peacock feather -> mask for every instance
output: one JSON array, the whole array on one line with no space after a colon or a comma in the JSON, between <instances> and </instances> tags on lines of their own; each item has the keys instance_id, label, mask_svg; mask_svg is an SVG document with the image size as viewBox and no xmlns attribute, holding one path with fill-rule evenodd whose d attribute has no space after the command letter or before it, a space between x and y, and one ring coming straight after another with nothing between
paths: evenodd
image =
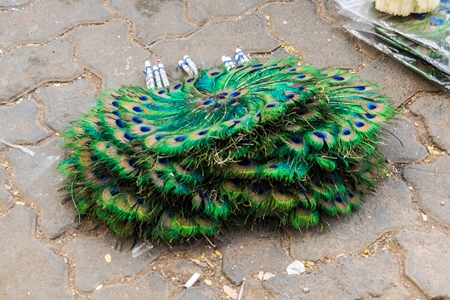
<instances>
[{"instance_id":1,"label":"peacock feather","mask_svg":"<svg viewBox=\"0 0 450 300\"><path fill-rule=\"evenodd\" d=\"M321 215L347 215L361 206L361 195L375 189L377 177L385 171L383 158L377 147L382 125L394 116L395 111L376 86L365 81L350 72L338 69L316 69L302 64L295 58L263 62L251 60L238 48L236 58L223 57L224 66L207 70L198 70L188 55L179 64L189 75L170 84L162 65L153 68L146 62L146 86L125 86L100 96L96 107L82 119L74 122L71 129L63 134L70 157L59 166L68 183L68 190L79 213L98 217L120 236L138 235L163 239L170 242L199 235L216 235L224 223L257 218L272 218L298 229L318 225Z\"/></svg>"}]
</instances>

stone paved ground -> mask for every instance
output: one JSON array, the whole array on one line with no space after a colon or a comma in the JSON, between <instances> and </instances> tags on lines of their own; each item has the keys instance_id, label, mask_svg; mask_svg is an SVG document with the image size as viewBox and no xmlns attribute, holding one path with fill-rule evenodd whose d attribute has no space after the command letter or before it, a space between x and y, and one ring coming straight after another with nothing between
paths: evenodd
<instances>
[{"instance_id":1,"label":"stone paved ground","mask_svg":"<svg viewBox=\"0 0 450 300\"><path fill-rule=\"evenodd\" d=\"M34 157L0 143L0 299L225 299L224 284L238 292L243 284L243 299L450 299L448 279L450 275L450 171L450 99L437 88L396 62L354 39L337 26L343 21L331 0L296 0L292 1L236 0L0 0L0 138L35 151ZM88 221L79 223L71 203L64 202L61 178L55 169L66 153L61 149L59 136L70 121L79 117L95 104L95 94L106 88L116 88L123 84L143 84L142 71L143 61L151 56L165 62L170 77L180 76L173 66L187 52L202 68L219 64L221 55L233 52L237 46L260 58L295 55L318 67L333 66L351 68L360 75L385 87L392 100L404 113L388 127L391 134L384 135L382 149L390 163L389 179L381 183L376 195L367 196L365 205L358 213L346 218L328 220L322 228L299 232L285 228L278 230L259 225L254 228L229 231L215 241L217 252L204 239L189 247L158 245L145 255L134 259L130 255L131 241L119 241L102 226ZM308 262L308 273L300 276L287 275L284 268L295 259ZM200 282L186 291L181 286L194 272L201 273ZM276 275L268 280L260 280L259 273ZM202 259L199 265L191 260ZM108 253L111 261L104 259Z\"/></svg>"}]
</instances>

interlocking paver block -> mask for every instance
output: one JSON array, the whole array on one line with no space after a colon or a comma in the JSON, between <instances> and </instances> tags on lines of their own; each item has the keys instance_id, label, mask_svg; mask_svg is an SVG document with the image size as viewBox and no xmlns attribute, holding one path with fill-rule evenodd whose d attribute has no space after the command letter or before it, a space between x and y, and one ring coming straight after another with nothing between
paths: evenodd
<instances>
[{"instance_id":1,"label":"interlocking paver block","mask_svg":"<svg viewBox=\"0 0 450 300\"><path fill-rule=\"evenodd\" d=\"M222 64L221 55L235 55L235 48L240 47L247 52L255 51L260 52L270 51L278 45L277 41L266 34L266 29L265 20L256 14L250 14L237 20L223 20L213 22L207 26L185 39L179 40L162 40L152 45L150 49L164 56L166 64L166 68L169 74L174 74L174 70L179 60L187 53L200 68L209 68Z\"/></svg>"},{"instance_id":2,"label":"interlocking paver block","mask_svg":"<svg viewBox=\"0 0 450 300\"><path fill-rule=\"evenodd\" d=\"M66 39L58 39L43 46L36 46L22 47L0 57L0 92L0 103L12 101L19 96L24 93L47 81L64 81L71 80L81 73L81 69L72 63L72 57L73 47Z\"/></svg>"},{"instance_id":3,"label":"interlocking paver block","mask_svg":"<svg viewBox=\"0 0 450 300\"><path fill-rule=\"evenodd\" d=\"M291 239L291 255L300 261L305 259L316 260L323 259L324 256L333 257L338 254L343 253L359 253L368 245L385 232L397 229L413 226L418 224L417 212L412 211L409 191L404 182L389 177L385 182L381 182L375 195L367 195L363 197L363 204L361 209L346 217L334 218L325 218L322 230L319 226L309 230L295 231L290 231Z\"/></svg>"},{"instance_id":4,"label":"interlocking paver block","mask_svg":"<svg viewBox=\"0 0 450 300\"><path fill-rule=\"evenodd\" d=\"M117 8L124 16L133 22L134 26L134 36L144 44L148 44L159 38L167 36L184 36L195 28L195 26L187 22L184 18L184 6L181 1L173 0L159 1L137 0L126 1L120 0L111 0L111 4Z\"/></svg>"},{"instance_id":5,"label":"interlocking paver block","mask_svg":"<svg viewBox=\"0 0 450 300\"><path fill-rule=\"evenodd\" d=\"M135 275L147 265L158 258L165 249L159 246L152 249L146 254L136 258L132 258L130 249L133 242L127 241L126 245L123 245L123 251L116 250L115 247L117 240L112 234L106 234L103 238L98 236L85 238L80 238L72 240L64 249L72 258L76 262L75 279L76 286L86 292L94 290L99 284L105 280L112 280ZM106 254L111 254L111 261L109 264L105 259Z\"/></svg>"},{"instance_id":6,"label":"interlocking paver block","mask_svg":"<svg viewBox=\"0 0 450 300\"><path fill-rule=\"evenodd\" d=\"M13 202L13 199L10 193L8 193L5 189L5 181L6 169L4 166L0 166L0 211L5 210L11 207Z\"/></svg>"},{"instance_id":7,"label":"interlocking paver block","mask_svg":"<svg viewBox=\"0 0 450 300\"><path fill-rule=\"evenodd\" d=\"M332 66L349 67L355 67L363 62L363 56L354 51L351 39L341 31L337 29L318 17L317 10L317 5L312 1L296 1L292 3L273 3L262 9L264 13L270 16L270 22L273 29L274 35L293 45L304 55L305 63L317 67L328 67Z\"/></svg>"},{"instance_id":8,"label":"interlocking paver block","mask_svg":"<svg viewBox=\"0 0 450 300\"><path fill-rule=\"evenodd\" d=\"M81 0L75 1L63 0L42 0L37 3L24 10L13 12L0 12L0 48L8 48L15 44L30 43L40 43L45 42L63 33L77 24L92 22L104 22L111 14L101 6L101 0Z\"/></svg>"},{"instance_id":9,"label":"interlocking paver block","mask_svg":"<svg viewBox=\"0 0 450 300\"><path fill-rule=\"evenodd\" d=\"M69 34L76 42L78 46L76 52L76 56L83 61L96 73L102 77L103 81L103 86L105 89L114 88L118 88L124 85L131 85L129 84L142 85L146 82L142 72L144 68L144 61L150 56L149 53L128 39L128 25L120 20L114 20L103 25L79 28L73 31Z\"/></svg>"},{"instance_id":10,"label":"interlocking paver block","mask_svg":"<svg viewBox=\"0 0 450 300\"><path fill-rule=\"evenodd\" d=\"M417 100L411 107L412 111L423 116L429 131L435 142L443 146L450 154L450 100L447 94L446 96L438 96L422 97Z\"/></svg>"},{"instance_id":11,"label":"interlocking paver block","mask_svg":"<svg viewBox=\"0 0 450 300\"><path fill-rule=\"evenodd\" d=\"M421 76L405 66L391 58L384 55L376 59L362 70L358 72L359 75L373 83L380 85L384 89L384 93L390 97L392 103L397 106L401 104L415 93L421 91L438 91L439 89Z\"/></svg>"},{"instance_id":12,"label":"interlocking paver block","mask_svg":"<svg viewBox=\"0 0 450 300\"><path fill-rule=\"evenodd\" d=\"M36 218L33 212L28 208L22 205L18 205L5 215L0 217L0 239L1 243L0 268L0 299L72 299L68 289L68 273L67 266L54 254L34 238Z\"/></svg>"},{"instance_id":13,"label":"interlocking paver block","mask_svg":"<svg viewBox=\"0 0 450 300\"><path fill-rule=\"evenodd\" d=\"M412 184L418 195L418 199L420 206L446 222L450 227L450 189L448 188L450 184L450 178L449 174L450 166L450 156L443 156L435 162L431 164L414 165L406 167L403 174L405 179ZM442 201L444 205L441 204Z\"/></svg>"},{"instance_id":14,"label":"interlocking paver block","mask_svg":"<svg viewBox=\"0 0 450 300\"><path fill-rule=\"evenodd\" d=\"M199 299L206 300L219 300L218 296L219 292L214 288L210 286L206 285L201 285L203 286L197 286L187 289L180 294L178 298L175 299L180 300L201 300Z\"/></svg>"},{"instance_id":15,"label":"interlocking paver block","mask_svg":"<svg viewBox=\"0 0 450 300\"><path fill-rule=\"evenodd\" d=\"M388 252L383 252L372 257L367 258L343 257L310 274L301 276L285 275L277 276L265 282L265 288L277 299L345 299L349 300L364 299L368 299L380 297L388 290L397 290L396 295L404 297L389 299L409 299L407 292L401 287L395 287L400 284L398 263L392 254ZM309 289L308 293L304 292L303 288Z\"/></svg>"},{"instance_id":16,"label":"interlocking paver block","mask_svg":"<svg viewBox=\"0 0 450 300\"><path fill-rule=\"evenodd\" d=\"M0 7L12 7L22 5L23 5L33 2L30 0L0 0Z\"/></svg>"},{"instance_id":17,"label":"interlocking paver block","mask_svg":"<svg viewBox=\"0 0 450 300\"><path fill-rule=\"evenodd\" d=\"M251 231L248 230L226 232L222 242L218 243L223 254L223 272L233 283L238 284L242 282L244 277L251 277L252 274L261 271L282 272L293 261L281 248L280 242L281 238L279 232L275 232L273 228L269 228L264 226L264 228L255 228Z\"/></svg>"},{"instance_id":18,"label":"interlocking paver block","mask_svg":"<svg viewBox=\"0 0 450 300\"><path fill-rule=\"evenodd\" d=\"M200 23L205 23L206 21L216 17L223 17L236 16L240 15L249 10L255 8L260 4L264 2L264 0L250 0L246 1L236 0L226 0L222 1L208 0L188 0L190 7L190 16L195 20Z\"/></svg>"},{"instance_id":19,"label":"interlocking paver block","mask_svg":"<svg viewBox=\"0 0 450 300\"><path fill-rule=\"evenodd\" d=\"M96 103L94 91L94 86L88 81L84 79L80 79L75 81L76 82L63 86L55 86L44 88L36 95L36 99L40 101L45 105L46 111L46 120L47 124L57 131L62 132L68 128L70 122L82 118L84 114L88 112Z\"/></svg>"},{"instance_id":20,"label":"interlocking paver block","mask_svg":"<svg viewBox=\"0 0 450 300\"><path fill-rule=\"evenodd\" d=\"M7 159L11 162L15 169L15 182L17 186L27 198L38 206L41 214L41 223L42 229L49 238L53 239L57 237L68 229L76 225L76 212L71 201L62 205L61 201L68 196L66 191L60 191L63 188L62 179L57 169L58 163L62 161L64 157L64 152L61 147L61 139L53 139L44 145L37 147L28 147L36 153L33 157L18 149L14 149L7 155Z\"/></svg>"},{"instance_id":21,"label":"interlocking paver block","mask_svg":"<svg viewBox=\"0 0 450 300\"><path fill-rule=\"evenodd\" d=\"M410 162L424 159L428 154L426 148L418 143L414 134L414 125L406 118L402 116L398 116L395 120L383 127L384 128L383 133L384 135L382 139L383 144L380 146L380 150L385 156L388 159L392 162Z\"/></svg>"},{"instance_id":22,"label":"interlocking paver block","mask_svg":"<svg viewBox=\"0 0 450 300\"><path fill-rule=\"evenodd\" d=\"M94 292L93 299L99 300L122 299L167 299L168 295L168 285L166 280L155 272L152 272L140 279L137 283L133 284L120 284L104 287L97 292Z\"/></svg>"},{"instance_id":23,"label":"interlocking paver block","mask_svg":"<svg viewBox=\"0 0 450 300\"><path fill-rule=\"evenodd\" d=\"M450 299L450 286L448 283L448 271L450 268L450 240L443 232L404 232L399 234L396 238L400 245L406 249L405 270L406 275L412 279L421 289L426 295L428 299Z\"/></svg>"},{"instance_id":24,"label":"interlocking paver block","mask_svg":"<svg viewBox=\"0 0 450 300\"><path fill-rule=\"evenodd\" d=\"M38 124L36 119L37 117L38 107L36 103L28 99L27 99L14 106L6 107L0 107L0 137L5 140L11 143L32 143L37 142L45 138L50 133Z\"/></svg>"}]
</instances>

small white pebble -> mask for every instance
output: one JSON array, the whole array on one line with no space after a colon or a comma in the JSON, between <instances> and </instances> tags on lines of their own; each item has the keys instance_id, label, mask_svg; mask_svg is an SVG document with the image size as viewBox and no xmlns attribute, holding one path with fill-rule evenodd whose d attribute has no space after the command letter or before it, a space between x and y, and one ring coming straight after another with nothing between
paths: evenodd
<instances>
[{"instance_id":1,"label":"small white pebble","mask_svg":"<svg viewBox=\"0 0 450 300\"><path fill-rule=\"evenodd\" d=\"M309 288L304 287L303 290L304 293L308 293L309 292Z\"/></svg>"},{"instance_id":2,"label":"small white pebble","mask_svg":"<svg viewBox=\"0 0 450 300\"><path fill-rule=\"evenodd\" d=\"M442 201L439 203L443 206L446 204L444 203L446 202Z\"/></svg>"}]
</instances>

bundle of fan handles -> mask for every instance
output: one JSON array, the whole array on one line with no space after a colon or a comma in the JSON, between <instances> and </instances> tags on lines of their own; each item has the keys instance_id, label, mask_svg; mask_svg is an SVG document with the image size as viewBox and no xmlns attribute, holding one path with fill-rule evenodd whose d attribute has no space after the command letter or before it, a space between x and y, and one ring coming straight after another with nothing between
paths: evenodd
<instances>
[{"instance_id":1,"label":"bundle of fan handles","mask_svg":"<svg viewBox=\"0 0 450 300\"><path fill-rule=\"evenodd\" d=\"M119 236L136 235L173 242L204 235L209 236L219 234L223 225L245 225L260 219L271 220L270 224L291 226L298 229L314 226L320 222L321 215L347 215L361 206L361 195L375 189L377 177L385 171L384 160L378 149L380 126L394 116L395 110L379 92L379 88L342 69L316 69L300 63L296 57L266 62L252 60L237 48L236 58L223 57L224 66L200 71L188 56L178 64L188 75L170 83L163 65L152 67L146 61L146 86L125 86L100 96L96 107L81 119L73 123L71 129L64 133L65 144L70 157L59 165L67 183L69 198L75 205L79 214L101 219Z\"/></svg>"}]
</instances>

